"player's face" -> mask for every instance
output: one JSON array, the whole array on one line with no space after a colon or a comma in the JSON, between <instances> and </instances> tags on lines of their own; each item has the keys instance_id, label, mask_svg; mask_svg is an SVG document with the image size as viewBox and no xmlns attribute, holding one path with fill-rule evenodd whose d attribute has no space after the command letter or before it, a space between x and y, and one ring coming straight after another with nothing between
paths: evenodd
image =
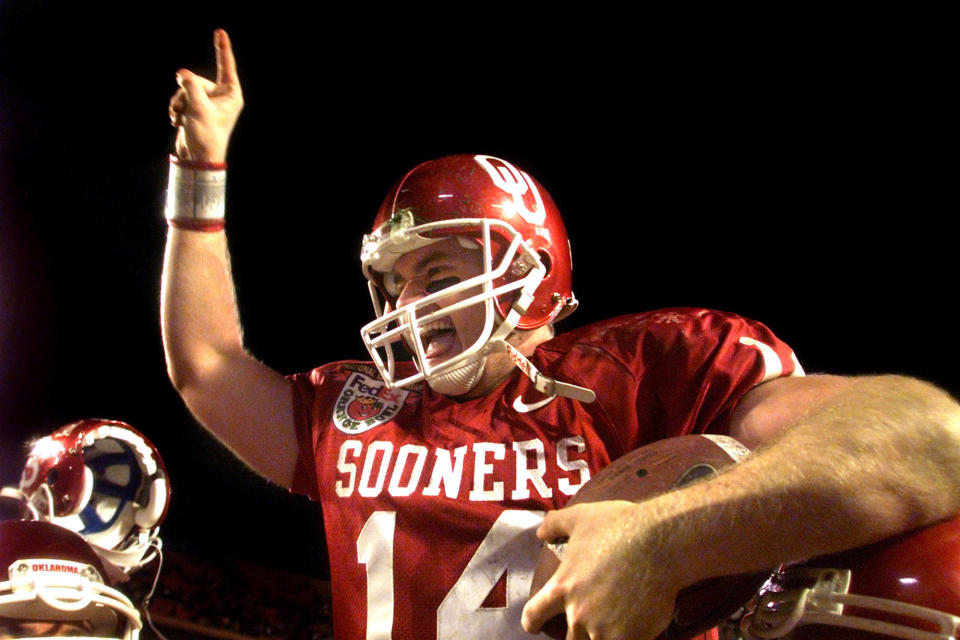
<instances>
[{"instance_id":1,"label":"player's face","mask_svg":"<svg viewBox=\"0 0 960 640\"><path fill-rule=\"evenodd\" d=\"M43 621L21 622L10 621L5 623L0 622L0 640L21 638L72 637L90 637L93 631L85 624L65 622Z\"/></svg>"},{"instance_id":2,"label":"player's face","mask_svg":"<svg viewBox=\"0 0 960 640\"><path fill-rule=\"evenodd\" d=\"M483 252L479 249L465 248L454 238L448 238L440 242L407 253L398 260L394 269L395 282L400 293L397 299L398 308L476 276L483 271ZM454 312L423 327L421 333L428 365L435 366L462 352L480 337L485 323L485 312L482 304L476 304ZM478 293L478 288L440 299L435 309L444 308ZM421 316L435 310L429 307L417 315Z\"/></svg>"}]
</instances>

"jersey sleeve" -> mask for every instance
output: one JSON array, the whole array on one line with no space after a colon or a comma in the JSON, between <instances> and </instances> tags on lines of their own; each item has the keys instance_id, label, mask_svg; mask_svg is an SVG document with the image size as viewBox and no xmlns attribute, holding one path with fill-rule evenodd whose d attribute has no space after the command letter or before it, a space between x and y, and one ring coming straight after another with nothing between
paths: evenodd
<instances>
[{"instance_id":1,"label":"jersey sleeve","mask_svg":"<svg viewBox=\"0 0 960 640\"><path fill-rule=\"evenodd\" d=\"M701 310L674 313L667 312L651 317L652 325L647 338L654 343L647 348L658 356L651 361L643 360L637 383L637 411L641 413L653 410L662 429L661 437L670 437L695 433L728 433L729 420L739 400L756 385L782 376L803 375L803 371L791 348L781 341L763 324L732 314Z\"/></svg>"},{"instance_id":2,"label":"jersey sleeve","mask_svg":"<svg viewBox=\"0 0 960 640\"><path fill-rule=\"evenodd\" d=\"M596 416L597 429L615 457L656 440L694 433L727 433L729 419L740 398L756 385L781 376L802 375L802 370L791 349L762 324L734 314L695 308L678 308L625 316L587 326L559 342L557 351L564 353L558 373L561 378L594 390L598 399L586 409Z\"/></svg>"},{"instance_id":3,"label":"jersey sleeve","mask_svg":"<svg viewBox=\"0 0 960 640\"><path fill-rule=\"evenodd\" d=\"M323 384L326 374L323 367L309 372L292 375L287 378L293 383L292 388L296 435L298 443L298 452L291 492L303 494L314 500L320 500L320 488L316 470L315 460L321 435L319 431L323 421L319 419L324 403Z\"/></svg>"}]
</instances>

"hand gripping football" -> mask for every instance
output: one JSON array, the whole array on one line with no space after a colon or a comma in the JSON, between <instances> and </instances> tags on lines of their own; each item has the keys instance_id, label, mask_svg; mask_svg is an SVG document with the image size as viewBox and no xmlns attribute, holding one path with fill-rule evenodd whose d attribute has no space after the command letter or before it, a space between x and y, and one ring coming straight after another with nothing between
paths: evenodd
<instances>
[{"instance_id":1,"label":"hand gripping football","mask_svg":"<svg viewBox=\"0 0 960 640\"><path fill-rule=\"evenodd\" d=\"M568 505L618 499L640 502L701 479L713 477L723 468L737 462L750 452L732 437L712 435L689 435L665 439L637 449L614 461L598 473L569 501ZM769 576L770 571L756 574L729 576L704 580L681 591L677 596L674 620L657 640L676 640L685 639L707 631L735 612L752 598ZM532 582L531 595L536 593L556 570L563 553L562 540L543 545ZM563 616L556 616L544 625L543 631L552 637L561 640L566 637L567 625Z\"/></svg>"}]
</instances>

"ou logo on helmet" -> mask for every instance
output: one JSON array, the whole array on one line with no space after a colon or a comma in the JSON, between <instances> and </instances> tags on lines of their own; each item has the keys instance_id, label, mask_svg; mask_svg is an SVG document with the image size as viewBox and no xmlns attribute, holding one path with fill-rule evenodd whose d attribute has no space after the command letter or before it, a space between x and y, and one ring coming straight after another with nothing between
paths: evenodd
<instances>
[{"instance_id":1,"label":"ou logo on helmet","mask_svg":"<svg viewBox=\"0 0 960 640\"><path fill-rule=\"evenodd\" d=\"M512 196L515 212L529 224L538 226L542 226L546 219L546 211L536 185L527 173L521 171L505 160L491 156L477 155L473 158L487 173L496 186ZM524 197L528 192L532 193L535 203L534 210L529 208Z\"/></svg>"},{"instance_id":2,"label":"ou logo on helmet","mask_svg":"<svg viewBox=\"0 0 960 640\"><path fill-rule=\"evenodd\" d=\"M34 482L39 472L38 461L34 458L29 458L24 468L21 477L20 484L21 490L30 487Z\"/></svg>"}]
</instances>

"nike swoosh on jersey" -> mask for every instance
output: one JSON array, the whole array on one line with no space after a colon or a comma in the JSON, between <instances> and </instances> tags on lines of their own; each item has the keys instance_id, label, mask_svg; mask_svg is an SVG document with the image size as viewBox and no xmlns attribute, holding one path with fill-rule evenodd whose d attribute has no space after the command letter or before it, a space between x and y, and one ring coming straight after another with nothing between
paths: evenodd
<instances>
[{"instance_id":1,"label":"nike swoosh on jersey","mask_svg":"<svg viewBox=\"0 0 960 640\"><path fill-rule=\"evenodd\" d=\"M522 401L521 396L518 395L514 400L513 407L518 413L527 413L536 410L545 406L555 399L557 395L552 395L540 401L529 404Z\"/></svg>"}]
</instances>

